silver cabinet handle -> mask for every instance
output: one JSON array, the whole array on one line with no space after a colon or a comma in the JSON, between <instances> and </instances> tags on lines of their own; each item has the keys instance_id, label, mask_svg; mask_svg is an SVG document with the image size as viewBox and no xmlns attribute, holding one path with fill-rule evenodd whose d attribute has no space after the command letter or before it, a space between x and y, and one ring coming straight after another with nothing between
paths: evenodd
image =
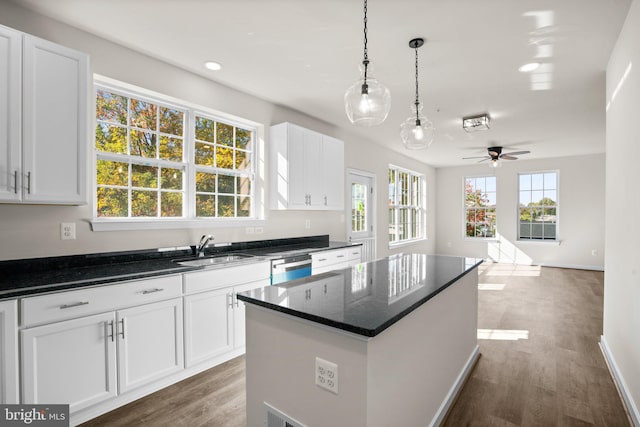
<instances>
[{"instance_id":1,"label":"silver cabinet handle","mask_svg":"<svg viewBox=\"0 0 640 427\"><path fill-rule=\"evenodd\" d=\"M228 302L228 307L233 308L233 295L231 294L227 294Z\"/></svg>"},{"instance_id":2,"label":"silver cabinet handle","mask_svg":"<svg viewBox=\"0 0 640 427\"><path fill-rule=\"evenodd\" d=\"M27 193L30 194L31 186L31 174L30 170L27 174Z\"/></svg>"},{"instance_id":3,"label":"silver cabinet handle","mask_svg":"<svg viewBox=\"0 0 640 427\"><path fill-rule=\"evenodd\" d=\"M160 292L164 290L163 288L154 288L152 289L145 290L141 293L144 294L149 294L157 292Z\"/></svg>"},{"instance_id":4,"label":"silver cabinet handle","mask_svg":"<svg viewBox=\"0 0 640 427\"><path fill-rule=\"evenodd\" d=\"M87 301L80 301L80 302L69 304L65 304L60 306L59 308L62 309L66 309L80 306L84 305L88 305L90 303Z\"/></svg>"},{"instance_id":5,"label":"silver cabinet handle","mask_svg":"<svg viewBox=\"0 0 640 427\"><path fill-rule=\"evenodd\" d=\"M235 301L235 307L238 308L239 306L239 301L237 297L237 293L235 293L233 294L233 298Z\"/></svg>"},{"instance_id":6,"label":"silver cabinet handle","mask_svg":"<svg viewBox=\"0 0 640 427\"><path fill-rule=\"evenodd\" d=\"M317 260L319 261L317 262L323 262L328 260L326 258L322 258Z\"/></svg>"},{"instance_id":7,"label":"silver cabinet handle","mask_svg":"<svg viewBox=\"0 0 640 427\"><path fill-rule=\"evenodd\" d=\"M114 326L114 322L113 320L107 323L110 327L110 335L108 335L108 338L111 338L112 343L113 342L115 341Z\"/></svg>"},{"instance_id":8,"label":"silver cabinet handle","mask_svg":"<svg viewBox=\"0 0 640 427\"><path fill-rule=\"evenodd\" d=\"M124 341L125 337L125 318L122 318L119 323L121 323L122 327L120 334L122 335L122 338Z\"/></svg>"},{"instance_id":9,"label":"silver cabinet handle","mask_svg":"<svg viewBox=\"0 0 640 427\"><path fill-rule=\"evenodd\" d=\"M346 256L343 254L341 255L337 255L337 258L342 258Z\"/></svg>"},{"instance_id":10,"label":"silver cabinet handle","mask_svg":"<svg viewBox=\"0 0 640 427\"><path fill-rule=\"evenodd\" d=\"M16 194L18 194L18 170L15 170L14 175L14 183L15 181L14 192Z\"/></svg>"},{"instance_id":11,"label":"silver cabinet handle","mask_svg":"<svg viewBox=\"0 0 640 427\"><path fill-rule=\"evenodd\" d=\"M324 205L327 206L327 197L325 194L324 199Z\"/></svg>"}]
</instances>

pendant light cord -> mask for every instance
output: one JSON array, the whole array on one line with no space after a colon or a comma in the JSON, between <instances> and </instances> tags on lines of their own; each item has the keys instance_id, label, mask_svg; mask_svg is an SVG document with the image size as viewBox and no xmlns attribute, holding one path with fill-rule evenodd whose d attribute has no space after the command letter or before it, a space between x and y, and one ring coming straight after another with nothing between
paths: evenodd
<instances>
[{"instance_id":1,"label":"pendant light cord","mask_svg":"<svg viewBox=\"0 0 640 427\"><path fill-rule=\"evenodd\" d=\"M418 67L418 47L416 44L415 51L415 75L416 85L415 83L416 91L415 95L416 119L416 123L418 126L420 122L419 117L419 88Z\"/></svg>"},{"instance_id":2,"label":"pendant light cord","mask_svg":"<svg viewBox=\"0 0 640 427\"><path fill-rule=\"evenodd\" d=\"M367 68L369 63L368 56L367 41L368 43L367 32L367 0L364 0L364 53L363 57L364 73L364 82L366 85L367 75Z\"/></svg>"}]
</instances>

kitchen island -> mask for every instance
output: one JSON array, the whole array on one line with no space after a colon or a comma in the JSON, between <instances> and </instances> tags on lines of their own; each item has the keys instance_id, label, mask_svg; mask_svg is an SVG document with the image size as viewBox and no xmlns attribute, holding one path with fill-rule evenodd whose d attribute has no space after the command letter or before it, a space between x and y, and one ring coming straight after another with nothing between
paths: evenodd
<instances>
[{"instance_id":1,"label":"kitchen island","mask_svg":"<svg viewBox=\"0 0 640 427\"><path fill-rule=\"evenodd\" d=\"M249 427L265 425L268 411L273 420L280 419L294 426L426 426L440 423L479 356L477 341L477 267L482 260L458 257L432 256L420 254L400 254L350 268L310 277L241 294L237 297L246 303L246 349L247 423Z\"/></svg>"}]
</instances>

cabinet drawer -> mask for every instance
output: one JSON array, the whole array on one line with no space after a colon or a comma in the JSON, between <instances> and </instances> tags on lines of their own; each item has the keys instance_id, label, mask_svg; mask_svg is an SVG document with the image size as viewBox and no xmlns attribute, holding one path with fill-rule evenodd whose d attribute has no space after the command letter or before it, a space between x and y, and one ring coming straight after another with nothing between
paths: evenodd
<instances>
[{"instance_id":1,"label":"cabinet drawer","mask_svg":"<svg viewBox=\"0 0 640 427\"><path fill-rule=\"evenodd\" d=\"M125 282L120 282L116 284L44 295L35 297L26 298L21 301L22 326L27 327L38 324L47 323L113 310L120 308L178 297L182 295L182 283L180 274L144 280Z\"/></svg>"},{"instance_id":2,"label":"cabinet drawer","mask_svg":"<svg viewBox=\"0 0 640 427\"><path fill-rule=\"evenodd\" d=\"M268 280L270 276L271 266L269 261L262 262L208 270L184 274L184 294L190 294L249 282L258 281L264 279Z\"/></svg>"},{"instance_id":3,"label":"cabinet drawer","mask_svg":"<svg viewBox=\"0 0 640 427\"><path fill-rule=\"evenodd\" d=\"M339 249L335 250L327 251L316 253L312 253L312 264L313 268L331 265L347 261L348 253L346 249Z\"/></svg>"},{"instance_id":4,"label":"cabinet drawer","mask_svg":"<svg viewBox=\"0 0 640 427\"><path fill-rule=\"evenodd\" d=\"M362 254L362 248L360 245L349 248L346 249L347 255L347 259L350 261L356 261L360 262L362 258L361 256Z\"/></svg>"}]
</instances>

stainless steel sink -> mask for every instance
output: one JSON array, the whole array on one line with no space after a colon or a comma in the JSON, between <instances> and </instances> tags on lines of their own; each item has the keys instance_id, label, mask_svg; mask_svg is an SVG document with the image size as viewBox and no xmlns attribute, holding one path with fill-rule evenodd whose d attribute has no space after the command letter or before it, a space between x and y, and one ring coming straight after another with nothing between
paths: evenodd
<instances>
[{"instance_id":1,"label":"stainless steel sink","mask_svg":"<svg viewBox=\"0 0 640 427\"><path fill-rule=\"evenodd\" d=\"M218 255L206 257L187 259L173 260L180 265L187 266L201 266L205 267L210 266L215 266L239 262L246 259L256 257L253 255L239 253L241 254L232 254Z\"/></svg>"}]
</instances>

